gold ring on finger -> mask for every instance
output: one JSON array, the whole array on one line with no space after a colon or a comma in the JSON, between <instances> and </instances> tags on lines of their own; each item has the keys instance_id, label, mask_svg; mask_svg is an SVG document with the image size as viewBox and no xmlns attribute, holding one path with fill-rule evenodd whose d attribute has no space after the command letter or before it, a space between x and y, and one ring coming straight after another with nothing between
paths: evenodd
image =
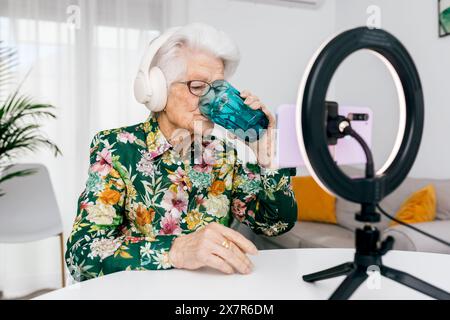
<instances>
[{"instance_id":1,"label":"gold ring on finger","mask_svg":"<svg viewBox=\"0 0 450 320\"><path fill-rule=\"evenodd\" d=\"M232 246L231 245L229 240L225 240L221 243L223 244L221 245L227 249L228 249Z\"/></svg>"}]
</instances>

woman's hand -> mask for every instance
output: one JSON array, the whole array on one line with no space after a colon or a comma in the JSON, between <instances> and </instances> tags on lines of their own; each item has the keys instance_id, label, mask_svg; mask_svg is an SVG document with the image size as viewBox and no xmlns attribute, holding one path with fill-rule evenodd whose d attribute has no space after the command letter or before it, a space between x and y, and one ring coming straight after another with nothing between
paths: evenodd
<instances>
[{"instance_id":1,"label":"woman's hand","mask_svg":"<svg viewBox=\"0 0 450 320\"><path fill-rule=\"evenodd\" d=\"M251 272L253 265L246 254L255 254L259 251L252 243L239 233L218 223L210 223L207 226L187 235L182 235L175 239L169 252L169 259L174 267L193 270L206 266L211 267L225 273L230 274L236 271L246 275Z\"/></svg>"},{"instance_id":2,"label":"woman's hand","mask_svg":"<svg viewBox=\"0 0 450 320\"><path fill-rule=\"evenodd\" d=\"M267 130L256 141L247 143L247 144L253 151L257 159L259 165L266 168L275 168L275 143L276 139L275 135L276 123L276 119L264 104L260 102L259 98L255 96L248 91L245 90L241 92L241 97L245 99L244 102L246 104L251 108L255 110L259 109L268 117L269 123Z\"/></svg>"}]
</instances>

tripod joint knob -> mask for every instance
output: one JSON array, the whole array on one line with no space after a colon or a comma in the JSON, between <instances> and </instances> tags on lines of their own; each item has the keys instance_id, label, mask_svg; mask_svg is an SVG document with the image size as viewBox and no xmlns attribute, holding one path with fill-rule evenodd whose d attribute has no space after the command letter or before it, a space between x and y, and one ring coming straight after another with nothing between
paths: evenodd
<instances>
[{"instance_id":1,"label":"tripod joint knob","mask_svg":"<svg viewBox=\"0 0 450 320\"><path fill-rule=\"evenodd\" d=\"M379 250L379 252L383 255L393 248L394 240L395 239L391 236L388 236L383 242L382 240L381 246Z\"/></svg>"}]
</instances>

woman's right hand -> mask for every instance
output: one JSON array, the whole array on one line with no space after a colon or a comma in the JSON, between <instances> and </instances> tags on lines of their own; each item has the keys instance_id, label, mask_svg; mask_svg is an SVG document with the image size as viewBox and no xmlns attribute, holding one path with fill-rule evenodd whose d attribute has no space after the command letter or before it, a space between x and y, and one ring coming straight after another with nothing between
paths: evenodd
<instances>
[{"instance_id":1,"label":"woman's right hand","mask_svg":"<svg viewBox=\"0 0 450 320\"><path fill-rule=\"evenodd\" d=\"M211 223L206 226L190 234L180 236L175 239L169 252L169 259L174 267L178 268L194 270L206 266L211 267L225 273L230 274L236 271L245 274L249 274L254 266L246 254L251 254L255 255L258 251L254 244L236 231L217 223ZM223 245L229 243L229 248Z\"/></svg>"}]
</instances>

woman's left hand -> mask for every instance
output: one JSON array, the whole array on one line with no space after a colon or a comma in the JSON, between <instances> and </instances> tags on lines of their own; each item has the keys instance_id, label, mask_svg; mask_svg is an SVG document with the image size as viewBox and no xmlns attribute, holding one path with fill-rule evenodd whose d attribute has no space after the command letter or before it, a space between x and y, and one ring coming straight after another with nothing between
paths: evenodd
<instances>
[{"instance_id":1,"label":"woman's left hand","mask_svg":"<svg viewBox=\"0 0 450 320\"><path fill-rule=\"evenodd\" d=\"M267 117L269 121L268 127L260 138L256 141L247 143L248 146L252 149L255 154L257 158L258 164L266 168L274 168L275 164L275 139L276 119L268 109L259 99L259 98L247 90L241 91L241 97L244 99L244 103L254 110L260 109Z\"/></svg>"}]
</instances>

